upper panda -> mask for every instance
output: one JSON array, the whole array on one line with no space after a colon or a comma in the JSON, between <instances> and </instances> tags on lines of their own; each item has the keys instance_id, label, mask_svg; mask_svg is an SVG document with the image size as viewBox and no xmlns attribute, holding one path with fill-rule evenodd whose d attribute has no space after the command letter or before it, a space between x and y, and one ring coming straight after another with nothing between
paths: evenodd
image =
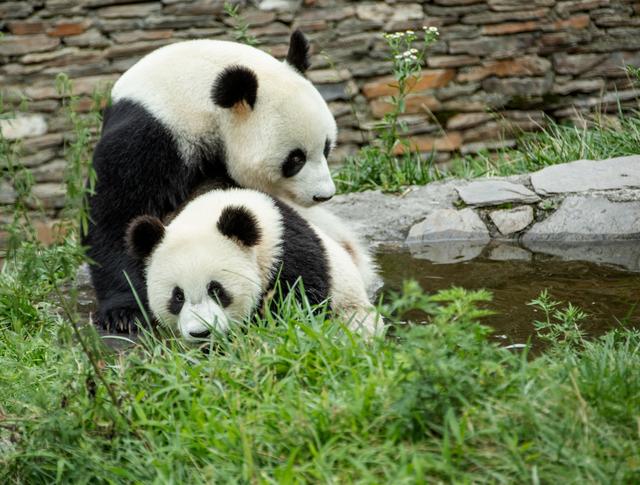
<instances>
[{"instance_id":1,"label":"upper panda","mask_svg":"<svg viewBox=\"0 0 640 485\"><path fill-rule=\"evenodd\" d=\"M123 242L126 224L138 215L147 214L162 218L184 203L196 187L207 181L213 181L222 187L237 186L255 189L307 206L330 199L336 191L326 159L336 140L336 123L326 103L304 74L309 65L307 40L300 31L292 33L286 61L282 62L255 48L234 42L207 40L186 41L165 46L144 57L119 78L112 89L112 104L105 112L101 137L95 149L93 163L97 178L94 195L90 197L90 224L84 243L89 246L88 255L93 259L92 278L100 307L94 319L108 328L122 330L133 328L133 320L141 314L131 290L131 284L146 304L142 265L127 255Z\"/></svg>"},{"instance_id":2,"label":"upper panda","mask_svg":"<svg viewBox=\"0 0 640 485\"><path fill-rule=\"evenodd\" d=\"M376 272L372 265L364 272L345 247L305 218L304 211L260 192L244 189L213 190L194 199L166 226L157 218L142 215L131 222L127 234L127 243L130 253L146 264L147 288L151 312L161 322L175 328L186 340L195 340L208 336L211 329L221 332L227 330L232 323L249 318L279 283L284 296L301 280L310 303L315 304L328 300L331 309L354 330L370 336L383 330L383 323L368 299L366 291L366 275ZM355 248L356 240L350 242Z\"/></svg>"}]
</instances>

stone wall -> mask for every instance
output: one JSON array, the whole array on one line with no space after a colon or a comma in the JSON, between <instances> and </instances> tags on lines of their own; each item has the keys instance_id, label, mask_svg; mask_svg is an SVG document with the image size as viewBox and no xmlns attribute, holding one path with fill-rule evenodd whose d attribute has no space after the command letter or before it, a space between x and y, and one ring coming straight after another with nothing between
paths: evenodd
<instances>
[{"instance_id":1,"label":"stone wall","mask_svg":"<svg viewBox=\"0 0 640 485\"><path fill-rule=\"evenodd\" d=\"M592 109L615 110L618 98L625 107L636 106L636 94L623 66L640 64L640 2L629 0L434 0L423 1L271 0L254 1L236 0L262 47L278 57L285 56L289 31L300 27L312 41L313 67L309 74L329 103L340 125L339 146L334 156L337 161L369 139L372 124L388 110L390 64L381 32L411 29L418 30L424 25L438 26L441 38L431 49L427 65L408 100L406 120L415 146L426 153L436 149L442 161L455 152L467 153L511 143L515 131L536 129L544 124L544 114L561 120ZM74 80L75 92L87 97L80 106L88 110L90 92L111 82L146 53L168 43L191 38L233 38L232 21L223 14L223 0L169 0L145 2L126 0L36 0L0 2L0 83L5 100L16 101L25 95L29 100L28 114L11 123L0 121L4 136L24 138L24 162L33 169L38 193L52 217L62 204L63 140L70 127L60 111L60 102L53 84L56 74L66 72ZM10 204L14 195L9 184L1 184L0 204Z\"/></svg>"}]
</instances>

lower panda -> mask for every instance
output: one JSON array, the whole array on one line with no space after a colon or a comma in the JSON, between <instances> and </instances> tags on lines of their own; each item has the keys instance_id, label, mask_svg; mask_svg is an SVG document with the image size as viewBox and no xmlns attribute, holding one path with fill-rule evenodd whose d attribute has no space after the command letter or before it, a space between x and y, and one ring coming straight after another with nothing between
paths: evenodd
<instances>
[{"instance_id":1,"label":"lower panda","mask_svg":"<svg viewBox=\"0 0 640 485\"><path fill-rule=\"evenodd\" d=\"M129 253L135 258L144 262L146 269L147 295L151 312L157 320L174 328L187 340L194 341L207 337L212 331L225 332L234 321L242 321L262 306L263 301L274 289L278 280L284 295L301 279L309 302L316 305L328 299L332 311L349 323L352 330L371 336L382 331L382 321L367 297L365 279L375 273L373 267L367 269L364 264L371 259L361 257L358 265L353 255L345 247L302 216L294 207L263 193L245 189L212 190L193 199L166 226L156 216L139 216L129 224L126 239ZM357 248L357 254L365 255L367 251Z\"/></svg>"}]
</instances>

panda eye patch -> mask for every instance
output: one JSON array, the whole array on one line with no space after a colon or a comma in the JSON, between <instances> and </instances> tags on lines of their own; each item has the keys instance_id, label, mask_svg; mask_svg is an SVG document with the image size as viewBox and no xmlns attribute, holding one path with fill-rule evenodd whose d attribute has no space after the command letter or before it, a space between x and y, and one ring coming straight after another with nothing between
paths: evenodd
<instances>
[{"instance_id":1,"label":"panda eye patch","mask_svg":"<svg viewBox=\"0 0 640 485\"><path fill-rule=\"evenodd\" d=\"M295 149L290 152L284 162L282 166L282 173L285 178L289 178L294 176L302 169L306 162L306 155L304 151L300 149Z\"/></svg>"},{"instance_id":2,"label":"panda eye patch","mask_svg":"<svg viewBox=\"0 0 640 485\"><path fill-rule=\"evenodd\" d=\"M323 153L324 153L325 158L328 158L331 151L331 143L330 139L327 138L325 142Z\"/></svg>"},{"instance_id":3,"label":"panda eye patch","mask_svg":"<svg viewBox=\"0 0 640 485\"><path fill-rule=\"evenodd\" d=\"M185 299L183 290L177 286L173 288L171 297L169 301L169 306L168 308L170 313L174 315L178 315L183 307Z\"/></svg>"},{"instance_id":4,"label":"panda eye patch","mask_svg":"<svg viewBox=\"0 0 640 485\"><path fill-rule=\"evenodd\" d=\"M207 287L207 293L213 300L217 302L224 308L228 307L232 302L232 298L222 286L219 282L215 281L210 281Z\"/></svg>"}]
</instances>

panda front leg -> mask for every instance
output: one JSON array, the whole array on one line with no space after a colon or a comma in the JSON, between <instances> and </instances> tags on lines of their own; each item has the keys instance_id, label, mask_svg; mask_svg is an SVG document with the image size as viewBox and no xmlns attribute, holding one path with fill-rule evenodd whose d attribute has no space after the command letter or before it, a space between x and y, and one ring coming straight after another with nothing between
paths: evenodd
<instances>
[{"instance_id":1,"label":"panda front leg","mask_svg":"<svg viewBox=\"0 0 640 485\"><path fill-rule=\"evenodd\" d=\"M147 323L144 318L143 309L149 315L147 308L147 299L143 269L138 262L134 260L128 255L122 242L113 240L109 234L94 227L86 241L89 245L88 255L93 262L91 266L91 276L98 303L98 308L93 319L95 324L110 332L133 333L137 330L138 325Z\"/></svg>"}]
</instances>

